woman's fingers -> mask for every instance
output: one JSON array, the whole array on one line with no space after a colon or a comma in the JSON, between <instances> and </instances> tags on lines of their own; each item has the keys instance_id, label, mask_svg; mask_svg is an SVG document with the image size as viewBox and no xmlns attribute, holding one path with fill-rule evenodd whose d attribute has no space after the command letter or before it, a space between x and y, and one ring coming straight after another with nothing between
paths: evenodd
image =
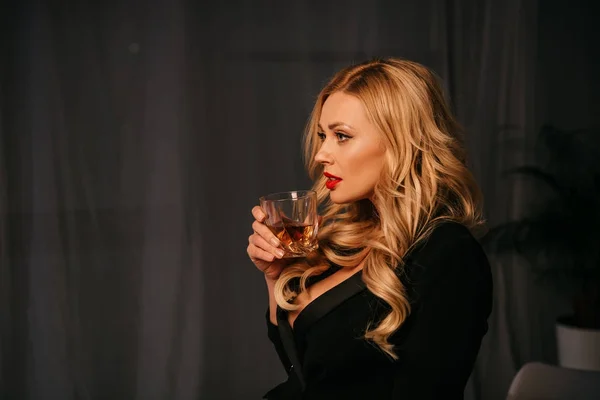
<instances>
[{"instance_id":1,"label":"woman's fingers","mask_svg":"<svg viewBox=\"0 0 600 400\"><path fill-rule=\"evenodd\" d=\"M265 238L256 233L249 237L249 242L257 247L262 250L277 257L278 258L282 258L284 255L284 251L280 248L274 246L272 242L268 243ZM270 232L269 230L269 235L273 235Z\"/></svg>"},{"instance_id":2,"label":"woman's fingers","mask_svg":"<svg viewBox=\"0 0 600 400\"><path fill-rule=\"evenodd\" d=\"M266 217L266 213L264 212L260 206L254 206L252 210L252 214L255 219L260 222L263 222Z\"/></svg>"},{"instance_id":3,"label":"woman's fingers","mask_svg":"<svg viewBox=\"0 0 600 400\"><path fill-rule=\"evenodd\" d=\"M276 247L280 247L280 242L277 238L263 222L265 221L266 215L260 206L255 206L252 210L252 214L256 220L252 226L254 231L268 241L272 246Z\"/></svg>"},{"instance_id":4,"label":"woman's fingers","mask_svg":"<svg viewBox=\"0 0 600 400\"><path fill-rule=\"evenodd\" d=\"M270 262L274 261L275 257L274 255L262 249L251 243L250 243L247 249L248 254L252 261L265 261Z\"/></svg>"},{"instance_id":5,"label":"woman's fingers","mask_svg":"<svg viewBox=\"0 0 600 400\"><path fill-rule=\"evenodd\" d=\"M249 236L249 244L247 248L247 252L251 260L259 270L263 272L268 279L277 279L285 262L277 259L283 259L284 252L280 247L281 243L277 238L264 223L266 215L260 206L256 206L251 210L255 220L252 225L254 233Z\"/></svg>"},{"instance_id":6,"label":"woman's fingers","mask_svg":"<svg viewBox=\"0 0 600 400\"><path fill-rule=\"evenodd\" d=\"M253 222L252 227L255 233L259 235L264 239L270 243L274 247L280 247L280 242L274 234L270 230L267 226L261 223L258 220Z\"/></svg>"}]
</instances>

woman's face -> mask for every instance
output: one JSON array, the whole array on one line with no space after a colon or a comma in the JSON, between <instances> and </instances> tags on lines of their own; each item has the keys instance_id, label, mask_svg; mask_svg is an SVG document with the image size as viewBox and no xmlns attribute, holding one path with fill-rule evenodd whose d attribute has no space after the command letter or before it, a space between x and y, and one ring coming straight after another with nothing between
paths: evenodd
<instances>
[{"instance_id":1,"label":"woman's face","mask_svg":"<svg viewBox=\"0 0 600 400\"><path fill-rule=\"evenodd\" d=\"M328 97L322 108L319 124L318 134L322 143L320 148L315 156L315 160L323 165L331 200L337 204L349 203L372 197L374 188L381 175L384 164L385 150L381 135L373 124L368 119L364 108L359 98L340 92L336 92Z\"/></svg>"}]
</instances>

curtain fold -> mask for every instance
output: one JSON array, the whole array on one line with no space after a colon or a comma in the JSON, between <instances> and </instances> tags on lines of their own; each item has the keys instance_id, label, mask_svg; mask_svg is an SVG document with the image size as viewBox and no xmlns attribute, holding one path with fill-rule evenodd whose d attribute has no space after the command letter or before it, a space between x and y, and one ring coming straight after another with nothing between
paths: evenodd
<instances>
[{"instance_id":1,"label":"curtain fold","mask_svg":"<svg viewBox=\"0 0 600 400\"><path fill-rule=\"evenodd\" d=\"M530 195L520 182L502 179L504 171L530 160L530 147L537 129L535 102L537 55L537 2L530 0L514 0L502 2L493 0L479 1L448 1L448 53L450 57L448 66L453 100L459 119L465 128L472 169L484 193L486 218L490 227L519 216ZM498 260L490 253L494 276L494 310L490 319L490 330L484 339L478 361L467 390L467 396L474 399L504 399L513 376L526 360L548 358L538 346L548 335L547 326L537 324L536 314L539 310L539 294L528 271L517 258Z\"/></svg>"}]
</instances>

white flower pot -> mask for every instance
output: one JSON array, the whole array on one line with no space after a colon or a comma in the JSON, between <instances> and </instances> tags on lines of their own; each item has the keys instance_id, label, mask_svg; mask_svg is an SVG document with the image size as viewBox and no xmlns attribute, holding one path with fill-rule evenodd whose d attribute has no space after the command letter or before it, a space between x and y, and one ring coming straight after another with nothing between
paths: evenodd
<instances>
[{"instance_id":1,"label":"white flower pot","mask_svg":"<svg viewBox=\"0 0 600 400\"><path fill-rule=\"evenodd\" d=\"M556 329L558 357L559 365L564 367L585 370L591 370L600 371L600 330L578 328L571 323L572 318L568 317L562 317L557 320Z\"/></svg>"}]
</instances>

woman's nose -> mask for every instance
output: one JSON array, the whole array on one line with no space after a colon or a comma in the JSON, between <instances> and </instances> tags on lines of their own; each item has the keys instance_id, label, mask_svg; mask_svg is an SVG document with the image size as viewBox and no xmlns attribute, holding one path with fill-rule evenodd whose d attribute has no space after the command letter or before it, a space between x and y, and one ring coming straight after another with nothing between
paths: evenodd
<instances>
[{"instance_id":1,"label":"woman's nose","mask_svg":"<svg viewBox=\"0 0 600 400\"><path fill-rule=\"evenodd\" d=\"M332 159L331 154L326 148L325 144L323 144L317 153L314 158L315 161L320 163L323 164L330 164Z\"/></svg>"}]
</instances>

